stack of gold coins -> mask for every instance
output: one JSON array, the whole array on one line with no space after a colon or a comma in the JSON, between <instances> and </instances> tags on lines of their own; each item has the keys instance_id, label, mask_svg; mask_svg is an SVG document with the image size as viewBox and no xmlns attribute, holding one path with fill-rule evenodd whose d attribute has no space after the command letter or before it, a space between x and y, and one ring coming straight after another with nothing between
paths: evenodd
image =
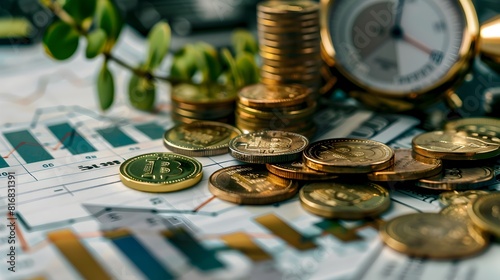
<instances>
[{"instance_id":1,"label":"stack of gold coins","mask_svg":"<svg viewBox=\"0 0 500 280\"><path fill-rule=\"evenodd\" d=\"M236 117L235 122L237 127L246 133L264 130L279 130L299 133L309 138L313 136L316 130L316 127L312 119L317 106L316 101L310 100L311 94L305 87L298 85L270 85L257 84L248 86L239 91L235 113Z\"/></svg>"},{"instance_id":2,"label":"stack of gold coins","mask_svg":"<svg viewBox=\"0 0 500 280\"><path fill-rule=\"evenodd\" d=\"M228 123L233 122L236 96L236 91L228 87L216 84L203 85L189 84L180 84L173 87L171 93L172 113L172 117L175 122L189 124L194 122L203 120L210 121L216 121Z\"/></svg>"},{"instance_id":3,"label":"stack of gold coins","mask_svg":"<svg viewBox=\"0 0 500 280\"><path fill-rule=\"evenodd\" d=\"M320 70L321 66L319 4L312 1L302 0L304 1L271 1L261 2L257 8L257 23L260 52L262 59L261 80L265 85L288 84L298 83L306 86L316 97L320 84Z\"/></svg>"}]
</instances>

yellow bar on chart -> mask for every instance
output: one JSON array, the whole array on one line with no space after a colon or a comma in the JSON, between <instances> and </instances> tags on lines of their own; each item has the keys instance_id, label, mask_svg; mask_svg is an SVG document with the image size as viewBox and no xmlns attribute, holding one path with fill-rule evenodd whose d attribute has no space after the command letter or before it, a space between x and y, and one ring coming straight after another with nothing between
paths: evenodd
<instances>
[{"instance_id":1,"label":"yellow bar on chart","mask_svg":"<svg viewBox=\"0 0 500 280\"><path fill-rule=\"evenodd\" d=\"M272 259L272 257L257 245L252 239L249 235L243 232L235 232L237 233L228 234L221 237L221 238L226 244L229 247L240 252L245 255L253 261L256 262L264 261Z\"/></svg>"},{"instance_id":2,"label":"yellow bar on chart","mask_svg":"<svg viewBox=\"0 0 500 280\"><path fill-rule=\"evenodd\" d=\"M81 275L84 279L113 279L109 275L81 243L78 237L70 230L61 230L59 231L48 233L48 238Z\"/></svg>"},{"instance_id":3,"label":"yellow bar on chart","mask_svg":"<svg viewBox=\"0 0 500 280\"><path fill-rule=\"evenodd\" d=\"M298 250L307 250L312 249L317 247L312 241L308 240L304 237L298 232L279 217L273 214L268 214L255 218L255 221L265 227L275 235L289 244Z\"/></svg>"}]
</instances>

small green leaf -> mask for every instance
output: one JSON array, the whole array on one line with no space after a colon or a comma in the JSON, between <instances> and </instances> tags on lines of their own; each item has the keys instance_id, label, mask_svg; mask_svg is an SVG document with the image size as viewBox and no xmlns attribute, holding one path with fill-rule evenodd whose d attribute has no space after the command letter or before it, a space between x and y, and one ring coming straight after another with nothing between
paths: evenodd
<instances>
[{"instance_id":1,"label":"small green leaf","mask_svg":"<svg viewBox=\"0 0 500 280\"><path fill-rule=\"evenodd\" d=\"M90 59L95 57L103 52L106 41L106 34L102 29L98 29L93 32L89 34L88 33L87 40L88 42L86 50L86 57Z\"/></svg>"},{"instance_id":2,"label":"small green leaf","mask_svg":"<svg viewBox=\"0 0 500 280\"><path fill-rule=\"evenodd\" d=\"M107 110L112 104L114 99L114 82L112 74L109 70L105 61L98 76L97 84L97 88L100 106L103 111Z\"/></svg>"},{"instance_id":3,"label":"small green leaf","mask_svg":"<svg viewBox=\"0 0 500 280\"><path fill-rule=\"evenodd\" d=\"M244 52L237 57L236 62L236 67L238 68L238 72L241 74L243 86L257 83L259 80L259 74L257 70L256 72L257 66L254 59L252 55Z\"/></svg>"},{"instance_id":4,"label":"small green leaf","mask_svg":"<svg viewBox=\"0 0 500 280\"><path fill-rule=\"evenodd\" d=\"M132 75L129 84L128 90L130 103L134 108L145 111L151 111L153 108L155 100L155 91L156 93L155 84L151 81L136 75Z\"/></svg>"},{"instance_id":5,"label":"small green leaf","mask_svg":"<svg viewBox=\"0 0 500 280\"><path fill-rule=\"evenodd\" d=\"M74 20L79 26L84 20L93 16L96 9L97 0L66 0L63 8Z\"/></svg>"},{"instance_id":6,"label":"small green leaf","mask_svg":"<svg viewBox=\"0 0 500 280\"><path fill-rule=\"evenodd\" d=\"M197 50L200 51L204 61L205 61L204 66L205 66L204 81L208 81L215 82L219 77L221 73L221 67L216 49L212 46L204 42L200 42L195 45Z\"/></svg>"},{"instance_id":7,"label":"small green leaf","mask_svg":"<svg viewBox=\"0 0 500 280\"><path fill-rule=\"evenodd\" d=\"M96 24L97 28L104 30L107 36L107 40L104 51L110 51L114 45L119 35L124 24L123 18L112 0L98 0L97 4L96 13Z\"/></svg>"},{"instance_id":8,"label":"small green leaf","mask_svg":"<svg viewBox=\"0 0 500 280\"><path fill-rule=\"evenodd\" d=\"M50 25L44 35L43 40L44 47L47 54L58 60L64 60L72 56L78 48L79 36L78 32L69 25L61 21L56 21Z\"/></svg>"},{"instance_id":9,"label":"small green leaf","mask_svg":"<svg viewBox=\"0 0 500 280\"><path fill-rule=\"evenodd\" d=\"M187 53L186 46L174 54L172 66L171 65L170 77L177 79L184 80L190 80L196 72L196 63L194 57Z\"/></svg>"},{"instance_id":10,"label":"small green leaf","mask_svg":"<svg viewBox=\"0 0 500 280\"><path fill-rule=\"evenodd\" d=\"M248 31L243 29L238 29L233 32L232 37L232 44L236 54L238 55L244 52L247 52L254 55L258 54L259 48L258 49L258 44L256 40L252 34Z\"/></svg>"},{"instance_id":11,"label":"small green leaf","mask_svg":"<svg viewBox=\"0 0 500 280\"><path fill-rule=\"evenodd\" d=\"M221 49L221 55L224 62L228 65L231 76L234 80L234 85L237 89L242 87L244 83L237 67L236 62L233 56L230 51L226 48Z\"/></svg>"},{"instance_id":12,"label":"small green leaf","mask_svg":"<svg viewBox=\"0 0 500 280\"><path fill-rule=\"evenodd\" d=\"M165 22L161 21L154 26L150 32L148 36L148 41L149 45L148 56L145 65L146 69L151 70L157 68L161 63L168 51L170 43L171 37L171 33L170 26Z\"/></svg>"}]
</instances>

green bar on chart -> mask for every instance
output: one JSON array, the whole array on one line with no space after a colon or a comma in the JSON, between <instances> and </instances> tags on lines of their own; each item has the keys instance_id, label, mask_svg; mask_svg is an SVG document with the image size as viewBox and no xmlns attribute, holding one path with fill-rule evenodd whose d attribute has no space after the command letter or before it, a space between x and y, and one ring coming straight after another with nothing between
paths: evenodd
<instances>
[{"instance_id":1,"label":"green bar on chart","mask_svg":"<svg viewBox=\"0 0 500 280\"><path fill-rule=\"evenodd\" d=\"M151 139L153 140L162 139L165 132L165 128L153 122L153 123L140 124L135 126L135 128L141 132L146 135Z\"/></svg>"},{"instance_id":2,"label":"green bar on chart","mask_svg":"<svg viewBox=\"0 0 500 280\"><path fill-rule=\"evenodd\" d=\"M3 134L12 147L21 157L27 163L32 163L54 159L46 150L40 142L36 140L30 132L26 130L21 131L5 133Z\"/></svg>"},{"instance_id":3,"label":"green bar on chart","mask_svg":"<svg viewBox=\"0 0 500 280\"><path fill-rule=\"evenodd\" d=\"M100 129L95 131L102 136L105 140L115 148L133 144L136 144L136 141L131 138L123 132L120 128L116 127L108 127L110 128Z\"/></svg>"},{"instance_id":4,"label":"green bar on chart","mask_svg":"<svg viewBox=\"0 0 500 280\"><path fill-rule=\"evenodd\" d=\"M91 144L77 132L75 128L73 128L70 124L66 123L48 126L48 128L68 151L74 155L76 155L84 153L95 152L96 150Z\"/></svg>"}]
</instances>

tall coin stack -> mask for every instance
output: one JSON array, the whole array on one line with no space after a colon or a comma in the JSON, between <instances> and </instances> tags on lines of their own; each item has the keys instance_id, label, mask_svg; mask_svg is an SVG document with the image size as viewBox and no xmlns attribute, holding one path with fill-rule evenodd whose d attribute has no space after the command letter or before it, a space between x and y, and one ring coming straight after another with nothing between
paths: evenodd
<instances>
[{"instance_id":1,"label":"tall coin stack","mask_svg":"<svg viewBox=\"0 0 500 280\"><path fill-rule=\"evenodd\" d=\"M320 72L321 65L320 46L320 35L319 4L312 1L270 1L259 3L257 10L258 34L261 58L262 56L261 80L265 85L288 84L301 84L308 88L315 97L318 92L321 77Z\"/></svg>"}]
</instances>

